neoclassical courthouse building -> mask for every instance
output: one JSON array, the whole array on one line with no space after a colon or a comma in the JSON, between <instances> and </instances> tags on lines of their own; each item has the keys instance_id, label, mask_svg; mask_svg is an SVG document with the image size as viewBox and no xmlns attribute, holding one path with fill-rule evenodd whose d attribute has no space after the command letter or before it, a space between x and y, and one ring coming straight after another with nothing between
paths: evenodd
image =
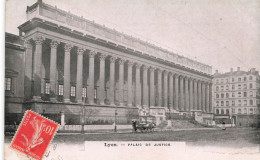
<instances>
[{"instance_id":1,"label":"neoclassical courthouse building","mask_svg":"<svg viewBox=\"0 0 260 160\"><path fill-rule=\"evenodd\" d=\"M7 122L13 120L14 116L19 119L26 109L31 109L42 114L47 115L52 119L60 121L62 114L66 124L78 121L80 116L88 108L99 110L97 115L92 116L92 121L113 122L116 114L118 123L126 123L129 111L132 111L141 115L153 115L165 120L165 112L171 113L188 114L195 112L213 113L211 102L212 84L212 67L174 53L125 34L88 20L44 3L40 0L31 6L27 7L27 21L19 26L19 36L6 33L6 51L5 86L6 98L5 109Z\"/></svg>"}]
</instances>

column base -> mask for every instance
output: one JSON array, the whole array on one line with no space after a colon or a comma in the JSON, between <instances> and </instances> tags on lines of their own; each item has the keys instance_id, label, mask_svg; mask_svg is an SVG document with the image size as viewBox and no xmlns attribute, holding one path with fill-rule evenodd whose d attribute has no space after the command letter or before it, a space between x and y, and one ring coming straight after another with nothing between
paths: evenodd
<instances>
[{"instance_id":1,"label":"column base","mask_svg":"<svg viewBox=\"0 0 260 160\"><path fill-rule=\"evenodd\" d=\"M42 101L41 96L33 96L32 100L37 101L41 101L41 99Z\"/></svg>"},{"instance_id":2,"label":"column base","mask_svg":"<svg viewBox=\"0 0 260 160\"><path fill-rule=\"evenodd\" d=\"M54 99L54 97L49 99L51 100L49 101L53 102L57 102L56 96Z\"/></svg>"},{"instance_id":3,"label":"column base","mask_svg":"<svg viewBox=\"0 0 260 160\"><path fill-rule=\"evenodd\" d=\"M65 104L66 103L70 103L71 102L70 99L64 99Z\"/></svg>"}]
</instances>

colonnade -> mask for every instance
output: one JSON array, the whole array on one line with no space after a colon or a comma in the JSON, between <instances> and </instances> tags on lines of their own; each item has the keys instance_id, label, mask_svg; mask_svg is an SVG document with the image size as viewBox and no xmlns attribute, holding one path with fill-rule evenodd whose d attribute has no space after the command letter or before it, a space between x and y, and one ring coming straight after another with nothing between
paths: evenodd
<instances>
[{"instance_id":1,"label":"colonnade","mask_svg":"<svg viewBox=\"0 0 260 160\"><path fill-rule=\"evenodd\" d=\"M70 81L71 77L70 65L71 57L71 51L73 47L76 47L77 57L76 88L76 94L75 98L77 103L82 103L83 97L83 68L88 68L88 75L86 92L87 103L91 105L95 105L95 82L94 78L96 73L98 73L98 81L97 98L100 105L118 105L124 107L165 107L172 111L185 111L200 110L204 112L212 112L211 99L212 85L210 81L197 78L199 76L192 76L193 73L189 75L184 71L182 72L160 67L154 61L150 64L146 64L139 61L106 53L101 53L91 49L86 49L83 47L74 45L70 43L62 42L64 47L64 58L63 99L66 104L72 101L70 99L71 85ZM43 49L42 45L45 39L43 36L35 36L34 39L35 48L34 53L32 47L33 43L27 43L26 52L26 58L32 58L32 61L26 61L26 68L30 70L24 73L32 81L31 86L32 90L31 94L33 100L41 100L41 79L41 69ZM56 101L58 93L56 73L57 61L57 47L62 43L56 40L51 40L50 61L50 101ZM88 66L83 66L83 55L88 54ZM106 66L109 66L109 77L106 78ZM99 63L99 67L95 69L95 59L98 59ZM118 84L118 91L117 98L115 92L116 88L116 84ZM118 71L119 76L116 76L116 71ZM119 104L115 104L117 100ZM124 89L126 85L127 90Z\"/></svg>"}]
</instances>

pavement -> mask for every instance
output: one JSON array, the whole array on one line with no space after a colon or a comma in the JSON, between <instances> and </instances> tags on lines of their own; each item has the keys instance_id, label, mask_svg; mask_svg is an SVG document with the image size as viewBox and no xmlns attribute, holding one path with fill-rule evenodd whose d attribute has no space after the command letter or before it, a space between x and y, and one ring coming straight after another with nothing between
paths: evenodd
<instances>
[{"instance_id":1,"label":"pavement","mask_svg":"<svg viewBox=\"0 0 260 160\"><path fill-rule=\"evenodd\" d=\"M153 131L156 132L171 131L185 131L200 130L219 130L219 128L207 128L203 127L205 128L189 128L173 129L161 129L157 128ZM119 130L116 132L110 130L108 131L103 131L89 132L85 132L84 134L88 135L99 134L118 134L131 133L135 133L131 130ZM81 135L82 133L59 133L59 132L55 135Z\"/></svg>"}]
</instances>

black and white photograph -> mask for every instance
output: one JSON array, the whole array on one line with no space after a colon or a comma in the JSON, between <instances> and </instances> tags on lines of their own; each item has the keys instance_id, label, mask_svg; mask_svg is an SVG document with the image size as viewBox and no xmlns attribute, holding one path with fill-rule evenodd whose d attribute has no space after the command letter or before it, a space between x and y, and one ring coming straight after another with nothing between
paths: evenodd
<instances>
[{"instance_id":1,"label":"black and white photograph","mask_svg":"<svg viewBox=\"0 0 260 160\"><path fill-rule=\"evenodd\" d=\"M77 160L81 159L100 160L170 160L174 159L215 160L259 160L260 154L260 7L260 0L97 0L5 0L4 5L4 42L2 55L3 71L2 80L3 87L2 102L4 125L3 160L33 159L60 160ZM52 122L58 125L57 131L47 124ZM53 138L46 140L46 134ZM31 118L29 112L37 116ZM16 149L12 147L15 141ZM42 116L41 121L38 116Z\"/></svg>"}]
</instances>

